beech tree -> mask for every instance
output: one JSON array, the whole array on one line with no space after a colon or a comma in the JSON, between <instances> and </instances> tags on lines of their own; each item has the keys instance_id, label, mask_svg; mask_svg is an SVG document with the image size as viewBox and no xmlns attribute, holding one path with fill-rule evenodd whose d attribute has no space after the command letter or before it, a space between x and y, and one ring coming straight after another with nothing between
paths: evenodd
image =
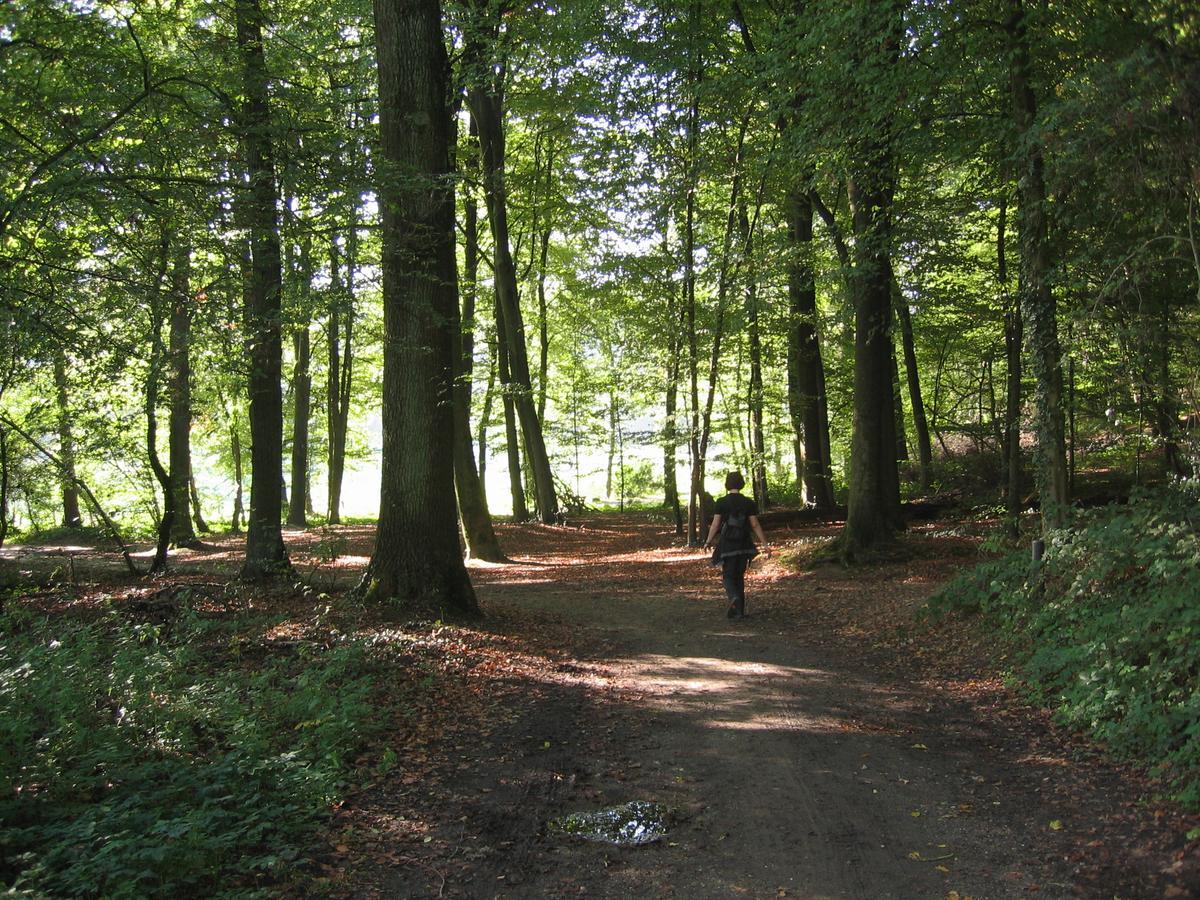
<instances>
[{"instance_id":1,"label":"beech tree","mask_svg":"<svg viewBox=\"0 0 1200 900\"><path fill-rule=\"evenodd\" d=\"M385 329L383 395L383 461L379 524L374 552L362 581L367 598L382 600L397 598L462 612L475 611L477 602L460 552L454 498L454 431L453 400L458 304L453 282L445 277L454 267L454 192L451 178L448 68L438 0L376 0L375 11L379 82L381 152L379 193L383 219L383 289Z\"/></svg>"}]
</instances>

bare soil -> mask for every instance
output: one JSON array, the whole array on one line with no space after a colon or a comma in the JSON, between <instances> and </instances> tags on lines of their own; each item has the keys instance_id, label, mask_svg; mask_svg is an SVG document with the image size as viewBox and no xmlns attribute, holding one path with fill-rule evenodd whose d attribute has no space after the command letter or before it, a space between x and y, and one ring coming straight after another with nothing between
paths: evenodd
<instances>
[{"instance_id":1,"label":"bare soil","mask_svg":"<svg viewBox=\"0 0 1200 900\"><path fill-rule=\"evenodd\" d=\"M945 525L925 524L906 539L907 557L865 568L796 571L783 556L756 563L748 577L748 618L728 621L718 575L704 554L684 548L668 526L639 516L603 516L569 527L501 526L501 537L513 563L471 567L485 618L476 623L404 625L408 649L396 678L428 688L378 712L387 729L394 764L363 780L336 812L309 875L280 892L348 897L764 897L839 898L1200 897L1200 843L1185 836L1200 820L1153 798L1160 785L1053 725L1045 711L1027 706L1000 680L1004 651L967 621L923 625L913 618L925 598L976 556L974 539ZM661 842L621 849L550 832L551 817L636 800L652 800L672 810L672 829ZM322 590L350 582L370 553L370 529L336 531L341 558L331 563L310 554L334 532L288 534L298 570ZM177 579L224 578L237 564L233 539L176 558ZM794 549L828 532L809 528L771 533L772 542ZM355 626L365 633L392 626L360 617ZM74 566L102 565L84 553Z\"/></svg>"}]
</instances>

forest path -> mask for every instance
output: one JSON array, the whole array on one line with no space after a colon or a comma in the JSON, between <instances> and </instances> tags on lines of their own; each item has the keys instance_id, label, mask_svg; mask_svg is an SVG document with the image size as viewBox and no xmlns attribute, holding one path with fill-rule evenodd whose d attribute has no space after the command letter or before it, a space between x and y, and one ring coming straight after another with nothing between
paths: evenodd
<instances>
[{"instance_id":1,"label":"forest path","mask_svg":"<svg viewBox=\"0 0 1200 900\"><path fill-rule=\"evenodd\" d=\"M541 660L525 670L505 705L509 719L467 745L455 737L456 758L437 783L411 791L405 803L423 803L433 825L409 864L357 883L377 883L385 895L501 896L902 898L1090 896L1067 861L1077 838L1060 824L1091 815L1070 787L1055 787L1069 761L1036 747L972 698L886 673L868 660L870 643L845 614L856 606L886 618L930 592L955 561L795 574L770 561L748 576L749 618L726 620L718 572L662 525L604 519L581 529L549 528L505 534L514 564L475 567L472 574L491 629L543 646ZM622 849L547 832L545 822L558 815L632 801L649 800L671 807L677 818L669 836L656 844Z\"/></svg>"}]
</instances>

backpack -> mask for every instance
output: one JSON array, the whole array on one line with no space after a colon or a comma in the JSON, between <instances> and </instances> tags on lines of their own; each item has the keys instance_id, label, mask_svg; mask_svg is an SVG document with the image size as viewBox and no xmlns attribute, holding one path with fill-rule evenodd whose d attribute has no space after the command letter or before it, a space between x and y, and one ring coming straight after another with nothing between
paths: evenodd
<instances>
[{"instance_id":1,"label":"backpack","mask_svg":"<svg viewBox=\"0 0 1200 900\"><path fill-rule=\"evenodd\" d=\"M727 518L722 529L722 537L728 545L737 546L745 543L749 535L748 515L743 511L732 512Z\"/></svg>"}]
</instances>

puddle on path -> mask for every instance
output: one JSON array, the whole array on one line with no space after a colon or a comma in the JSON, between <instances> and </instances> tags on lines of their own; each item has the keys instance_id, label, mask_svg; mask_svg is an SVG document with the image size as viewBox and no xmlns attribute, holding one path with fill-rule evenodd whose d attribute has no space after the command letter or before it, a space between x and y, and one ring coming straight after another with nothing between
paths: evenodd
<instances>
[{"instance_id":1,"label":"puddle on path","mask_svg":"<svg viewBox=\"0 0 1200 900\"><path fill-rule=\"evenodd\" d=\"M668 809L656 803L642 800L635 800L624 804L599 810L571 813L551 820L546 824L551 832L571 835L594 841L608 843L618 846L636 846L653 842L663 837L667 832L671 817Z\"/></svg>"}]
</instances>

